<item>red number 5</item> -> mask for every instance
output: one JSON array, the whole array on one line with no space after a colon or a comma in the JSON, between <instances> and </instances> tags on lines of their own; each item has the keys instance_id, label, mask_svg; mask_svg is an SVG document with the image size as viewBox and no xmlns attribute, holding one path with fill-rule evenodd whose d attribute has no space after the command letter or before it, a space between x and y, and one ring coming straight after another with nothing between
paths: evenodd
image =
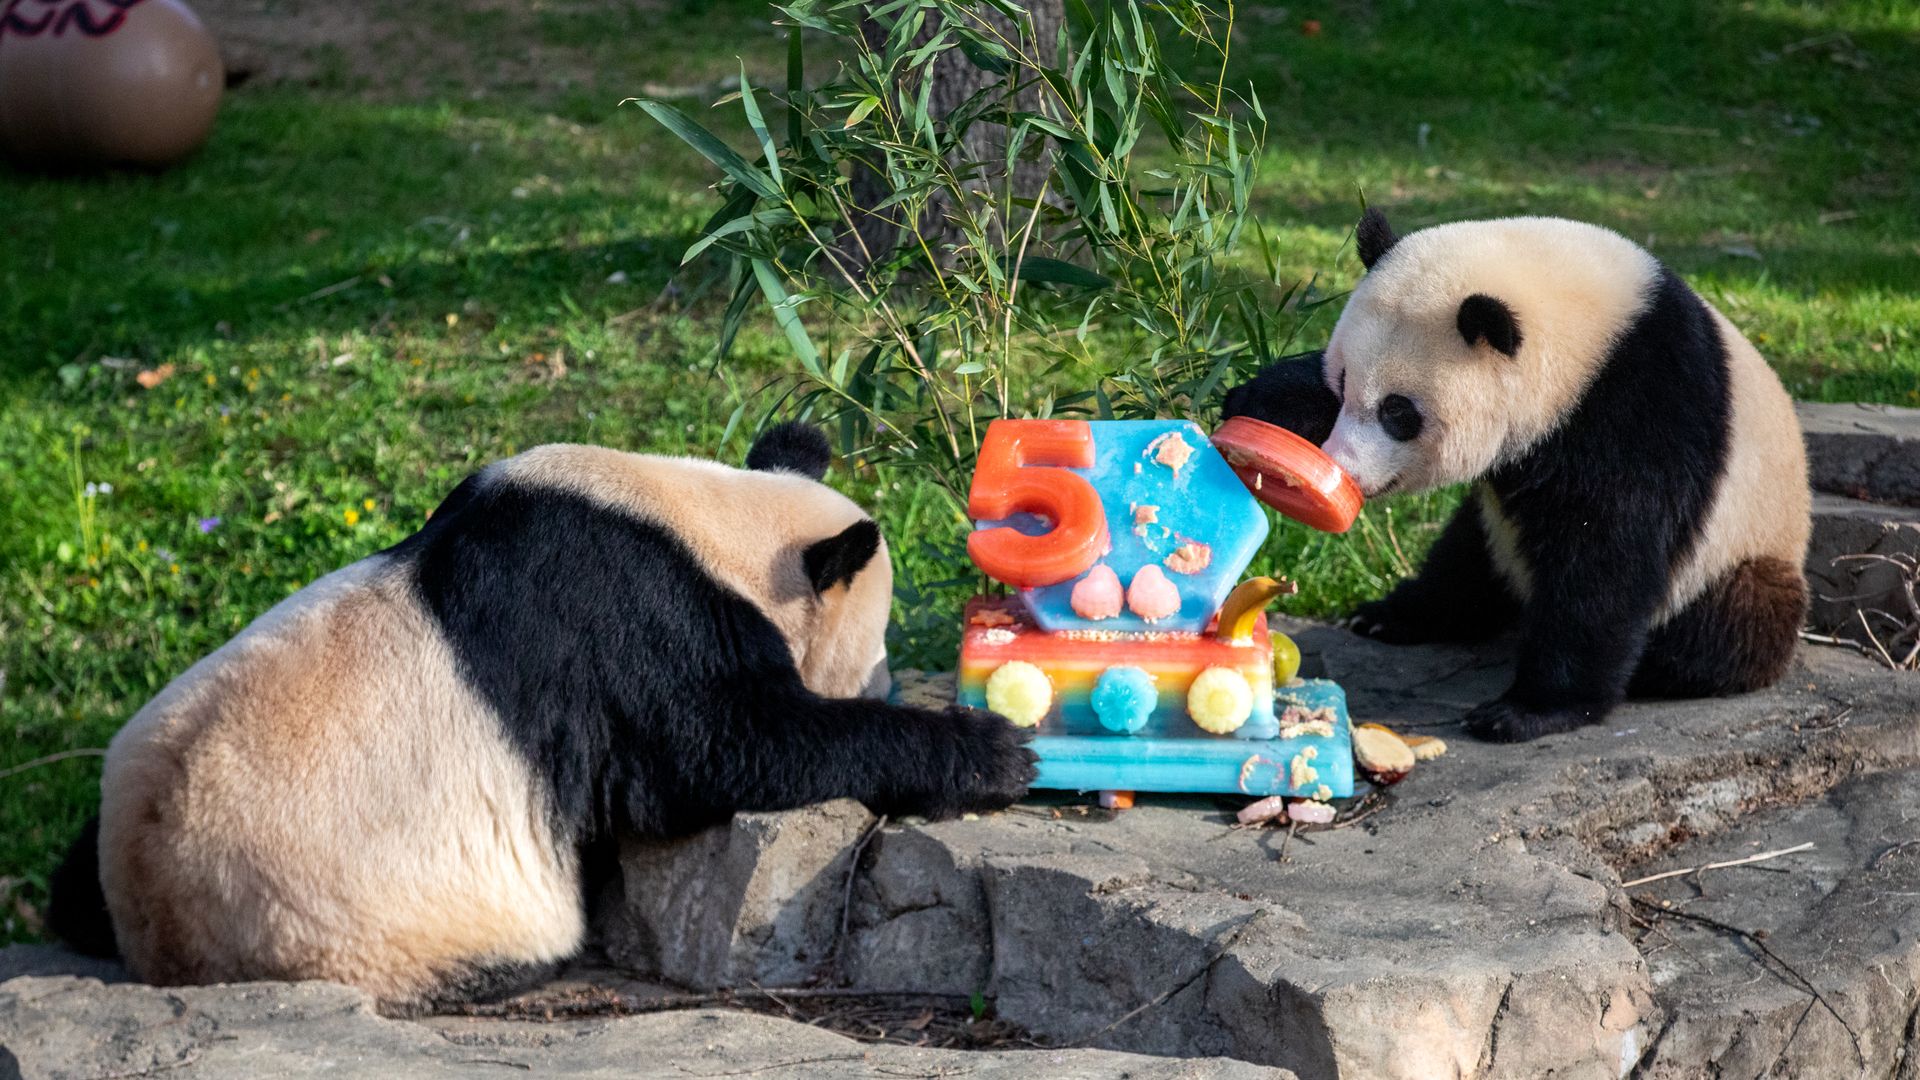
<instances>
[{"instance_id":1,"label":"red number 5","mask_svg":"<svg viewBox=\"0 0 1920 1080\"><path fill-rule=\"evenodd\" d=\"M982 443L969 495L968 514L977 521L1003 519L1022 512L1047 518L1053 528L1041 535L1026 535L1006 526L974 531L968 538L968 553L976 565L994 579L1022 589L1056 584L1082 574L1099 559L1108 546L1106 518L1099 493L1088 480L1066 469L1092 467L1096 456L1091 430L1084 420L993 420Z\"/></svg>"}]
</instances>

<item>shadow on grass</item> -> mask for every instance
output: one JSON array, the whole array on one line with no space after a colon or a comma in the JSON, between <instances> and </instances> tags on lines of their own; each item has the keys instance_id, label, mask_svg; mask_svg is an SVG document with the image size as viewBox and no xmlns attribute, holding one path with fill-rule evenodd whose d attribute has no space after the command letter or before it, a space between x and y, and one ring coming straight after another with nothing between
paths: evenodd
<instances>
[{"instance_id":1,"label":"shadow on grass","mask_svg":"<svg viewBox=\"0 0 1920 1080\"><path fill-rule=\"evenodd\" d=\"M1808 295L1909 294L1920 275L1920 183L1914 176L1920 73L1920 23L1896 6L1636 2L1595 7L1446 1L1416 6L1331 3L1290 10L1242 4L1234 71L1260 91L1273 124L1262 198L1268 228L1310 227L1318 239L1293 238L1291 261L1303 275L1334 261L1325 240L1350 228L1362 194L1389 207L1403 230L1443 220L1514 213L1556 213L1599 221L1648 244L1677 267L1725 290L1787 290ZM421 326L455 315L532 336L566 317L607 318L652 299L714 201L696 193L712 172L629 111L586 125L545 113L544 90L516 89L522 100L379 102L287 87L236 93L208 152L171 174L53 179L0 175L0 325L9 329L0 380L43 379L56 367L109 355L158 362L230 337L274 341ZM663 7L658 22L680 60L650 59L645 47L600 83L634 81L712 48L699 28L742 26L744 5L731 0L705 25L684 5ZM610 53L585 7L531 20L532 40L588 69ZM708 118L724 129L733 109Z\"/></svg>"},{"instance_id":2,"label":"shadow on grass","mask_svg":"<svg viewBox=\"0 0 1920 1080\"><path fill-rule=\"evenodd\" d=\"M0 379L43 378L55 366L113 355L151 363L180 356L220 338L287 339L442 323L450 313L530 334L572 312L611 316L649 302L665 284L704 215L698 204L670 196L679 178L635 177L630 162L645 157L637 116L611 134L543 117L408 106L352 105L316 110L284 90L231 104L218 137L201 156L170 173L59 177L0 172L0 197L11 209L0 229L0 319L12 341L0 359Z\"/></svg>"}]
</instances>

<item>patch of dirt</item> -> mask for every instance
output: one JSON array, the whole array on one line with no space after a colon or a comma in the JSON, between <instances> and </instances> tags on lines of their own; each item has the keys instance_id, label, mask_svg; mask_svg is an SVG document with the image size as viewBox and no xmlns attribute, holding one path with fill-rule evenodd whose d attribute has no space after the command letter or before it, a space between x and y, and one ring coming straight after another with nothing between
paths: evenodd
<instances>
[{"instance_id":1,"label":"patch of dirt","mask_svg":"<svg viewBox=\"0 0 1920 1080\"><path fill-rule=\"evenodd\" d=\"M501 1003L466 1006L433 1018L431 1025L453 1041L474 1041L452 1026L461 1018L542 1023L619 1017L666 1011L719 1008L758 1013L800 1022L861 1041L940 1049L969 1050L1040 1047L1044 1045L1019 1026L995 1018L985 1000L973 1002L942 995L910 994L878 994L831 988L777 989L744 988L706 993L634 993L593 982L562 982Z\"/></svg>"},{"instance_id":2,"label":"patch of dirt","mask_svg":"<svg viewBox=\"0 0 1920 1080\"><path fill-rule=\"evenodd\" d=\"M603 15L625 26L638 14L667 13L669 0L213 0L192 0L192 6L219 40L231 85L258 85L342 83L376 96L416 96L437 83L470 84L476 91L515 84L588 82L595 73L587 51L544 44L539 29L541 18Z\"/></svg>"}]
</instances>

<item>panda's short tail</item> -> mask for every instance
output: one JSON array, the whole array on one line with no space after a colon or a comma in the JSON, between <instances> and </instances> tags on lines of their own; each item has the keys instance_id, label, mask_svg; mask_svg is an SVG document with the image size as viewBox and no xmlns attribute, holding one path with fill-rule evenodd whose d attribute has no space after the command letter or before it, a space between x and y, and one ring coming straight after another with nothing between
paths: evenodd
<instances>
[{"instance_id":1,"label":"panda's short tail","mask_svg":"<svg viewBox=\"0 0 1920 1080\"><path fill-rule=\"evenodd\" d=\"M100 881L98 844L99 820L97 816L87 822L50 879L50 896L46 920L47 929L77 951L98 958L115 958L118 951L110 916Z\"/></svg>"}]
</instances>

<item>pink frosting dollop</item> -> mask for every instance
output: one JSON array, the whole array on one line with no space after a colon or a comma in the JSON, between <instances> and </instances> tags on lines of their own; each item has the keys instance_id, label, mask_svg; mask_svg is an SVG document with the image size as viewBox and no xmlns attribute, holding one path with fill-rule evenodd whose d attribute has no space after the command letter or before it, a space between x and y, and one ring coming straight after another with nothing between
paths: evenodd
<instances>
[{"instance_id":1,"label":"pink frosting dollop","mask_svg":"<svg viewBox=\"0 0 1920 1080\"><path fill-rule=\"evenodd\" d=\"M1089 620L1101 620L1118 616L1123 607L1123 590L1116 573L1107 564L1098 564L1080 581L1074 585L1070 595L1070 604L1076 615Z\"/></svg>"},{"instance_id":2,"label":"pink frosting dollop","mask_svg":"<svg viewBox=\"0 0 1920 1080\"><path fill-rule=\"evenodd\" d=\"M1141 568L1135 575L1127 591L1127 607L1137 616L1149 622L1174 615L1181 608L1181 598L1178 589L1157 565L1149 564Z\"/></svg>"}]
</instances>

